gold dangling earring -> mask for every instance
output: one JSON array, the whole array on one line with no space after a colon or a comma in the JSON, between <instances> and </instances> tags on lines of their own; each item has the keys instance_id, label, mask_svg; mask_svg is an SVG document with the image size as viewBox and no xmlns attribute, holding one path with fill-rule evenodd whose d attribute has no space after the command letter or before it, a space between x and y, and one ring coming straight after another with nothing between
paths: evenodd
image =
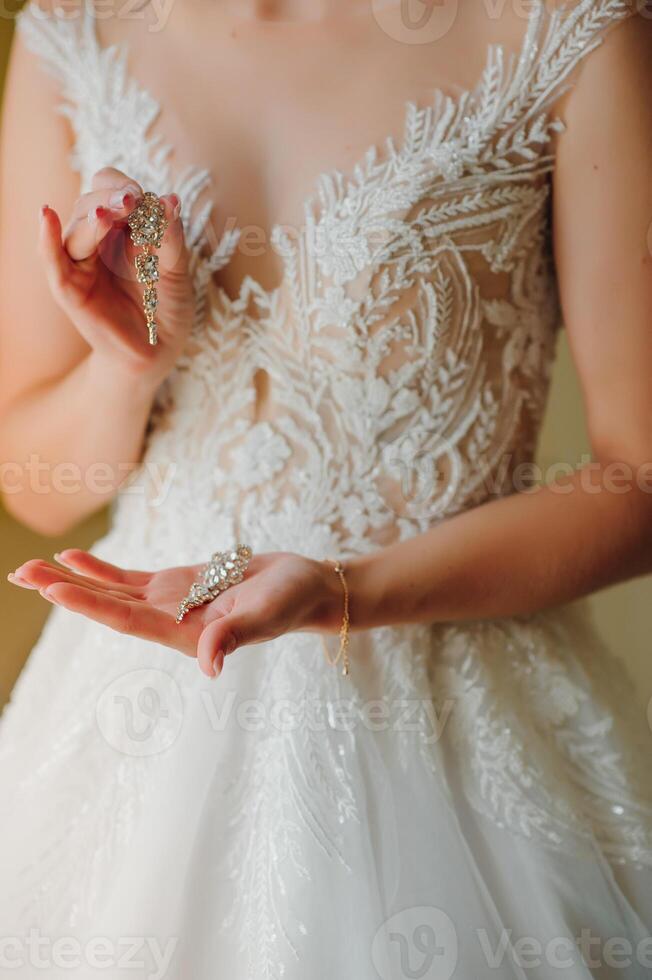
<instances>
[{"instance_id":1,"label":"gold dangling earring","mask_svg":"<svg viewBox=\"0 0 652 980\"><path fill-rule=\"evenodd\" d=\"M143 305L150 345L156 345L158 340L155 316L158 303L158 296L155 284L160 277L158 256L152 251L161 247L164 232L168 225L165 215L164 205L156 195L150 192L146 192L141 203L129 216L127 220L130 230L131 240L135 246L143 246L143 252L135 257L135 264L137 281L145 285L143 296Z\"/></svg>"}]
</instances>

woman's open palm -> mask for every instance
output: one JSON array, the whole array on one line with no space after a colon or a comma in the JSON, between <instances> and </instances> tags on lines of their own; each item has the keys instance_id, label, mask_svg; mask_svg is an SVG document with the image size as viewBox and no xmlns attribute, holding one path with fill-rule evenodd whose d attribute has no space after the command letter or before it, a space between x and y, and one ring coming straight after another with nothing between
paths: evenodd
<instances>
[{"instance_id":1,"label":"woman's open palm","mask_svg":"<svg viewBox=\"0 0 652 980\"><path fill-rule=\"evenodd\" d=\"M9 577L14 584L38 590L48 600L121 632L165 645L197 658L202 671L210 677L221 673L224 658L243 645L262 642L295 630L336 630L341 602L332 571L323 564L291 553L270 553L253 557L242 582L229 588L211 602L189 612L180 624L176 620L178 607L202 566L178 566L155 572L125 570L105 562L85 551L70 548L57 556L59 564L38 560L28 561Z\"/></svg>"}]
</instances>

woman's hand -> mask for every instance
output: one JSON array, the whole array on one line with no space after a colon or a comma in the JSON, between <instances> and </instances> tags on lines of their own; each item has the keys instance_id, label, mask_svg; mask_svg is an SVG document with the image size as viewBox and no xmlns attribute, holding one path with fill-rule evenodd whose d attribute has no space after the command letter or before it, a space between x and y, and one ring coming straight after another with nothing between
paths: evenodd
<instances>
[{"instance_id":1,"label":"woman's hand","mask_svg":"<svg viewBox=\"0 0 652 980\"><path fill-rule=\"evenodd\" d=\"M107 370L126 372L155 388L171 370L183 347L192 322L194 299L178 199L174 194L161 197L168 223L159 255L160 279L157 285L159 304L157 311L159 344L150 347L142 304L143 286L136 282L134 260L140 249L132 245L126 219L142 198L143 189L121 171L106 167L94 175L91 191L78 199L64 231L56 211L46 205L42 210L40 245L49 285L55 300Z\"/></svg>"},{"instance_id":2,"label":"woman's hand","mask_svg":"<svg viewBox=\"0 0 652 980\"><path fill-rule=\"evenodd\" d=\"M207 676L217 676L221 672L225 657L243 645L263 642L293 631L338 631L342 618L342 590L338 578L327 564L288 553L253 555L243 582L229 588L214 601L190 611L180 625L176 623L177 607L197 575L200 566L175 567L156 572L128 571L109 564L84 551L70 549L57 556L60 566L38 560L30 560L8 577L13 584L38 590L48 600L124 633L169 646L198 659L200 667Z\"/></svg>"}]
</instances>

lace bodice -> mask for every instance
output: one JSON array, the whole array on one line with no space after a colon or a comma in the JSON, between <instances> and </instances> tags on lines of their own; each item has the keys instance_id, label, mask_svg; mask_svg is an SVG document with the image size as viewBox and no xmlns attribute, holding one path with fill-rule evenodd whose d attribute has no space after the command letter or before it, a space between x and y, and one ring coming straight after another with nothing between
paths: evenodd
<instances>
[{"instance_id":1,"label":"lace bodice","mask_svg":"<svg viewBox=\"0 0 652 980\"><path fill-rule=\"evenodd\" d=\"M303 210L303 225L296 236L277 226L271 240L283 259L283 283L269 291L247 276L234 300L215 282L215 275L237 248L237 230L210 244L211 179L205 170L174 172L174 153L150 133L159 106L127 73L125 49L99 47L91 12L76 21L22 16L23 36L62 80L64 108L76 136L73 160L85 187L99 167L114 164L157 193L178 192L192 249L197 301L196 323L188 350L161 394L152 423L143 476L145 496L123 498L119 508L135 515L134 527L152 527L156 489L148 467L175 465L163 512L190 515L181 539L203 541L191 516L200 512L215 536L234 535L261 546L336 553L355 552L417 532L438 520L511 488L514 468L532 458L544 407L559 311L549 232L550 177L554 162L552 136L563 127L551 112L561 87L584 56L599 44L606 28L630 13L625 0L588 0L554 13L535 2L519 57L508 57L502 47L490 47L478 87L454 99L436 91L429 106L406 105L403 140L370 148L349 176L336 172L322 175Z\"/></svg>"},{"instance_id":2,"label":"lace bodice","mask_svg":"<svg viewBox=\"0 0 652 980\"><path fill-rule=\"evenodd\" d=\"M621 670L571 609L512 620L387 628L353 633L351 678L328 669L314 634L292 633L231 657L219 684L204 679L189 658L56 610L3 719L0 760L5 791L0 802L0 916L6 936L40 923L50 931L88 928L91 935L152 936L156 927L185 936L189 950L177 975L283 979L380 975L367 958L379 926L394 911L427 904L448 909L464 939L485 922L505 935L531 936L533 927L558 937L592 924L600 932L638 936L652 856L649 733ZM23 37L58 77L75 139L73 161L85 188L98 168L114 164L157 193L176 191L181 198L196 291L196 318L188 349L159 396L137 485L122 492L112 530L95 549L105 560L136 568L195 561L237 536L259 551L277 547L320 557L368 550L511 489L514 467L531 459L544 406L559 312L549 222L557 96L581 61L631 9L624 0L585 0L552 14L535 0L519 57L491 47L479 85L455 99L437 92L428 106L407 105L403 139L368 151L350 174L324 174L305 206L299 235L277 226L272 237L283 259L283 282L271 291L249 276L231 299L214 277L237 248L237 231L212 242L209 222L213 192L206 170L175 170L175 153L152 132L159 106L128 74L125 48L101 48L89 13L80 21L21 15ZM162 709L163 729L149 749L140 735L152 723L150 693ZM135 750L112 703L137 710ZM455 975L485 976L488 966L463 958ZM368 706L386 707L387 726L366 721ZM247 723L238 708L262 708L263 725Z\"/></svg>"}]
</instances>

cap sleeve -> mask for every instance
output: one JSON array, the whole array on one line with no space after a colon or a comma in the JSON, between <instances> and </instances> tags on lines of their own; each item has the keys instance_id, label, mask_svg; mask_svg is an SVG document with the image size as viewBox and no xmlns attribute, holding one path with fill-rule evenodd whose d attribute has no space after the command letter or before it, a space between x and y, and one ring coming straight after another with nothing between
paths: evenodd
<instances>
[{"instance_id":1,"label":"cap sleeve","mask_svg":"<svg viewBox=\"0 0 652 980\"><path fill-rule=\"evenodd\" d=\"M17 31L26 48L38 58L43 69L57 81L60 92L59 112L68 119L73 133L72 168L81 174L83 189L88 189L92 175L102 167L113 166L137 176L139 162L135 157L138 147L149 146L147 132L160 111L158 105L152 97L127 77L126 48L114 46L102 48L97 37L95 14L91 0L80 0L79 4L65 8L29 3L17 17Z\"/></svg>"}]
</instances>

